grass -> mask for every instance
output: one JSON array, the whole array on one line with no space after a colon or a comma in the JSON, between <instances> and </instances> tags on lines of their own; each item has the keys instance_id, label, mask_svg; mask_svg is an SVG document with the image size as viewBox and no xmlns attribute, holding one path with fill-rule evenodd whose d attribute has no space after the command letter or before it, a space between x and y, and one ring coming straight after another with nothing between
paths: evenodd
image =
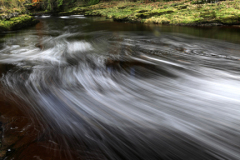
<instances>
[{"instance_id":1,"label":"grass","mask_svg":"<svg viewBox=\"0 0 240 160\"><path fill-rule=\"evenodd\" d=\"M118 2L114 1L110 2L104 2L89 6L85 7L76 7L69 10L65 13L83 13L90 16L103 16L108 18L112 18L117 21L125 21L146 23L171 24L192 24L211 23L234 24L240 24L240 0L229 1L229 0L216 3L193 4L193 2L188 0L182 1L158 2L149 3L135 2Z\"/></svg>"}]
</instances>

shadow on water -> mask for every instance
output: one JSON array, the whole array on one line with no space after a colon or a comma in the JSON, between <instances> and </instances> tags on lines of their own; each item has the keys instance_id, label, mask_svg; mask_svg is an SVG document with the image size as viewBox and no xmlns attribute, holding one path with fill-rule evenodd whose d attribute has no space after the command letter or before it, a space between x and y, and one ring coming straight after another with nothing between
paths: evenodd
<instances>
[{"instance_id":1,"label":"shadow on water","mask_svg":"<svg viewBox=\"0 0 240 160\"><path fill-rule=\"evenodd\" d=\"M0 38L0 70L1 78L0 119L2 139L0 156L7 160L14 159L22 160L33 159L52 159L56 160L83 159L122 159L181 160L192 159L196 160L209 159L213 160L228 159L238 159L240 145L240 107L239 63L240 55L239 28L218 27L204 28L176 26L162 26L112 22L98 18L77 16L51 17L39 17L40 21L35 27L15 32L8 33Z\"/></svg>"}]
</instances>

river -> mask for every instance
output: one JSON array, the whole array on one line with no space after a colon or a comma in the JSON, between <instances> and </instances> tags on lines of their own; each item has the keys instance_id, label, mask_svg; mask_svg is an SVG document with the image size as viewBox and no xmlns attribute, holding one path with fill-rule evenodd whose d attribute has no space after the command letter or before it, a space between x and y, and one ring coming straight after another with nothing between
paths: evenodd
<instances>
[{"instance_id":1,"label":"river","mask_svg":"<svg viewBox=\"0 0 240 160\"><path fill-rule=\"evenodd\" d=\"M53 17L48 16L36 17L41 21L36 26L13 32L9 32L0 35L0 56L1 90L0 109L2 130L2 149L0 155L6 153L5 159L25 160L30 159L46 160L105 159L179 160L220 160L224 159L239 160L240 154L240 28L234 27L200 27L166 26L122 23L95 17L85 17L81 15Z\"/></svg>"}]
</instances>

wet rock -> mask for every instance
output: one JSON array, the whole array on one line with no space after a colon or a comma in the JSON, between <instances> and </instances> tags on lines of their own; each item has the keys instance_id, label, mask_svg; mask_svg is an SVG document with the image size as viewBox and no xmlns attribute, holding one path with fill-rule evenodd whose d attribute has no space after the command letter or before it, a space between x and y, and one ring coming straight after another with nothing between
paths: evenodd
<instances>
[{"instance_id":1,"label":"wet rock","mask_svg":"<svg viewBox=\"0 0 240 160\"><path fill-rule=\"evenodd\" d=\"M11 18L11 15L9 14L5 16L5 19L8 20Z\"/></svg>"},{"instance_id":2,"label":"wet rock","mask_svg":"<svg viewBox=\"0 0 240 160\"><path fill-rule=\"evenodd\" d=\"M4 19L8 20L14 17L16 17L21 13L17 12L13 12L15 13L10 13L6 15L7 14L4 14L0 15L0 19L2 20L6 20Z\"/></svg>"},{"instance_id":3,"label":"wet rock","mask_svg":"<svg viewBox=\"0 0 240 160\"><path fill-rule=\"evenodd\" d=\"M18 12L14 12L13 15L15 17L19 15L19 13Z\"/></svg>"},{"instance_id":4,"label":"wet rock","mask_svg":"<svg viewBox=\"0 0 240 160\"><path fill-rule=\"evenodd\" d=\"M6 15L2 14L1 16L0 14L0 19L3 20L6 18Z\"/></svg>"}]
</instances>

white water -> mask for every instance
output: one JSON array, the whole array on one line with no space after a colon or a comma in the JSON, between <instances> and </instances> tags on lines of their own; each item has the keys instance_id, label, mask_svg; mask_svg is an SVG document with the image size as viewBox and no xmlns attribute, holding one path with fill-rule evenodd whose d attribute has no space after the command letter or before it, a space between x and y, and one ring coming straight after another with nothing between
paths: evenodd
<instances>
[{"instance_id":1,"label":"white water","mask_svg":"<svg viewBox=\"0 0 240 160\"><path fill-rule=\"evenodd\" d=\"M32 108L30 112L37 116L40 121L48 124L54 131L74 138L66 142L77 146L82 140L89 146L94 146L112 159L227 159L239 159L240 135L240 112L239 53L240 45L215 40L201 39L179 35L164 34L160 37L154 37L150 35L139 35L125 32L117 34L105 31L85 33L72 33L64 32L56 36L45 35L41 37L41 48L37 47L39 36L35 34L31 35L20 35L13 39L7 39L0 51L0 63L15 64L17 68L10 70L2 77L1 82L10 90L30 104ZM77 39L76 37L84 35L95 35L89 40ZM178 51L180 46L185 51Z\"/></svg>"}]
</instances>

